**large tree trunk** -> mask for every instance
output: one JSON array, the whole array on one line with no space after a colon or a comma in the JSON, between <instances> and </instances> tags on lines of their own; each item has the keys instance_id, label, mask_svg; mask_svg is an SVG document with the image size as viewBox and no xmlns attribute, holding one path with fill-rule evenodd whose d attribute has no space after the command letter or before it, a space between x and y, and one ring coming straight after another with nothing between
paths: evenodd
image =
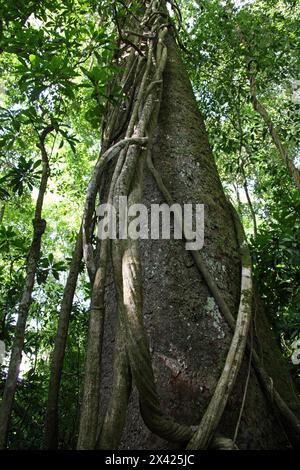
<instances>
[{"instance_id":1,"label":"large tree trunk","mask_svg":"<svg viewBox=\"0 0 300 470\"><path fill-rule=\"evenodd\" d=\"M211 398L223 368L232 337L232 333L216 304L213 296L197 269L189 252L185 251L184 243L179 240L145 240L140 243L142 262L143 284L143 315L150 342L150 347L158 393L161 399L161 408L178 422L190 425L198 425ZM168 60L164 75L163 93L154 145L152 150L153 162L176 203L205 203L205 244L202 255L225 301L235 317L239 306L241 266L240 255L234 226L231 206L226 200L208 141L204 123L197 106L191 86L173 38L170 34L167 38ZM289 446L289 441L278 413L266 397L252 368L246 398L237 438L238 447L242 449L277 449ZM254 309L255 321L255 345L277 388L290 406L299 414L298 402L288 374L282 363L269 327L256 300ZM130 401L121 447L139 449L169 448L175 445L158 438L148 430L141 417L137 395L134 391ZM104 351L102 377L102 416L110 395L116 306L111 279L108 283L106 302L106 334L104 338ZM250 355L246 356L233 392L218 429L220 434L230 438L234 436L245 389ZM144 172L144 188L142 202L147 205L166 202L147 168Z\"/></svg>"},{"instance_id":2,"label":"large tree trunk","mask_svg":"<svg viewBox=\"0 0 300 470\"><path fill-rule=\"evenodd\" d=\"M103 142L103 155L98 161L88 189L83 221L83 251L93 287L83 398L78 443L78 449L103 448L118 448L120 439L122 448L169 448L176 445L196 449L221 444L216 438L218 434L242 448L285 448L292 442L297 445L300 439L299 406L286 370L278 362L279 355L252 290L249 261L240 223L230 203L226 200L194 95L172 33L166 26L168 19L164 1L142 2L145 7L141 19L132 29L137 28L138 34L131 34L136 43L130 54L122 56L124 72L122 83L123 91L129 98L108 113ZM139 242L129 238L101 242L101 249L93 252L89 228L104 167L115 156L106 172L100 200L114 203L120 220L119 196L127 196L129 205L142 202L149 208L154 203L205 204L205 246L201 252L186 252L183 240L144 240ZM247 344L247 353L242 361L253 302L254 327ZM255 371L250 366L251 358Z\"/></svg>"}]
</instances>

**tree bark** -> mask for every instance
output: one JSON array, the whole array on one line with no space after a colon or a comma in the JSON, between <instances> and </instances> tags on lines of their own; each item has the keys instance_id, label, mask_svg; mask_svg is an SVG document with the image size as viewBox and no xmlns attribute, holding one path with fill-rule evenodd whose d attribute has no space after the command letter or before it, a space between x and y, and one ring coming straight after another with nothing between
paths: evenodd
<instances>
[{"instance_id":1,"label":"tree bark","mask_svg":"<svg viewBox=\"0 0 300 470\"><path fill-rule=\"evenodd\" d=\"M83 253L82 242L82 231L81 227L77 237L76 244L71 263L62 301L61 306L57 331L51 364L47 406L44 430L44 448L49 449L56 449L58 444L58 411L59 391L64 360L70 317L72 309L74 296L76 288Z\"/></svg>"},{"instance_id":2,"label":"tree bark","mask_svg":"<svg viewBox=\"0 0 300 470\"><path fill-rule=\"evenodd\" d=\"M253 225L253 229L254 237L255 239L257 236L257 226L256 213L254 209L252 201L250 196L249 189L248 185L247 178L243 165L242 165L241 169L244 181L243 184L244 190L246 197L251 216Z\"/></svg>"},{"instance_id":3,"label":"tree bark","mask_svg":"<svg viewBox=\"0 0 300 470\"><path fill-rule=\"evenodd\" d=\"M195 263L180 240L142 240L140 244L143 276L143 311L144 321L150 341L150 347L157 388L161 406L165 413L178 422L188 425L198 425L212 397L223 368L225 359L232 338L232 334L204 278L200 276ZM152 154L153 161L174 201L181 203L204 203L206 216L205 227L205 245L201 254L211 275L231 312L236 316L240 297L240 255L230 206L226 200L207 138L205 127L197 106L190 83L181 60L174 39L169 34L167 39L168 55L161 106ZM274 449L289 447L289 442L277 416L262 389L252 368L243 412L236 443L240 449ZM299 406L287 371L283 365L267 324L256 320L258 330L263 339L255 339L263 342L264 355L257 360L263 361L281 394L299 417ZM136 390L131 397L121 444L121 448L148 449L174 448L179 445L164 441L149 431L141 418ZM106 296L106 315L103 351L102 384L100 420L104 419L105 411L109 398L113 371L110 359L113 355L114 334L116 322L116 303L111 287ZM229 438L233 438L239 417L239 408L243 400L248 364L245 359L227 406L216 431ZM149 208L150 204L165 202L149 170L145 169L143 176L144 191L142 201ZM256 315L254 310L254 317L263 316L262 310Z\"/></svg>"},{"instance_id":4,"label":"tree bark","mask_svg":"<svg viewBox=\"0 0 300 470\"><path fill-rule=\"evenodd\" d=\"M4 217L5 211L5 203L3 203L0 209L0 223L2 223Z\"/></svg>"},{"instance_id":5,"label":"tree bark","mask_svg":"<svg viewBox=\"0 0 300 470\"><path fill-rule=\"evenodd\" d=\"M116 146L115 139L127 143L118 151L115 164L111 162L105 178L106 184L100 199L113 203L120 221L119 196L128 197L129 205L141 202L149 209L152 203L205 203L205 246L202 252L186 252L182 240L135 240L121 236L112 242L102 241L99 261L91 249L89 229L84 223L86 263L90 272L94 273L88 345L78 444L78 449L116 448L124 426L120 447L151 449L177 447L207 448L211 441L216 449L222 447L221 441L243 448L278 448L290 445L286 437L281 438L282 427L271 410L268 380L274 383L274 388L287 406L287 394L298 411L297 399L293 396L286 371L279 369L279 373L287 379L284 391L276 380L276 371L272 371L273 380L260 364L261 358L246 337L252 312L246 300L252 287L248 265L244 266L241 253L245 251L244 236L240 237L240 223L224 194L208 141L205 127L168 21L164 0L146 1L141 21L136 25L135 44L125 60L123 85L129 83L127 100L107 114L107 128L104 132L105 158ZM100 158L88 190L84 221L91 220L101 163ZM288 421L297 440L299 436L300 421L288 405ZM249 361L243 355L246 344L266 394L262 392L255 373L249 369ZM127 117L119 130L117 111ZM129 139L144 139L140 146ZM131 395L131 378L134 386Z\"/></svg>"},{"instance_id":6,"label":"tree bark","mask_svg":"<svg viewBox=\"0 0 300 470\"><path fill-rule=\"evenodd\" d=\"M39 142L37 145L41 152L42 160L42 174L35 211L35 216L33 222L33 238L27 260L26 276L24 288L18 310L18 317L15 329L15 335L11 355L8 372L5 384L3 396L0 409L0 448L2 449L6 447L9 425L18 378L20 365L21 364L26 324L29 310L32 300L32 295L38 263L40 255L42 237L46 228L46 222L42 217L42 210L44 198L46 191L50 170L48 157L45 145L46 136L53 131L54 127L52 125L45 128L39 136Z\"/></svg>"}]
</instances>

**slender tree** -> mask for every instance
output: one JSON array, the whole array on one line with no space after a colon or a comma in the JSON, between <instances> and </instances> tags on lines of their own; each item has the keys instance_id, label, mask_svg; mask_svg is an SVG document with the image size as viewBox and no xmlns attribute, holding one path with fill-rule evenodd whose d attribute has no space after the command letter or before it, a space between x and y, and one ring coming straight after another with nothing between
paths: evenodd
<instances>
[{"instance_id":1,"label":"slender tree","mask_svg":"<svg viewBox=\"0 0 300 470\"><path fill-rule=\"evenodd\" d=\"M51 124L43 129L39 135L39 141L37 145L40 150L42 159L42 173L39 190L36 203L35 214L33 221L33 235L29 253L28 252L25 284L18 310L18 314L13 345L10 360L3 396L0 409L0 448L5 448L6 445L9 423L12 411L14 397L17 385L20 365L21 364L26 325L29 311L32 300L32 296L41 248L42 237L46 228L46 222L42 217L43 204L50 172L50 168L48 154L46 148L46 139L49 134L55 130L55 126Z\"/></svg>"},{"instance_id":2,"label":"slender tree","mask_svg":"<svg viewBox=\"0 0 300 470\"><path fill-rule=\"evenodd\" d=\"M238 23L234 20L236 31L245 52L245 60L247 71L247 75L249 83L251 100L254 109L260 116L267 128L274 145L277 149L279 154L282 159L293 182L297 189L300 189L300 172L295 165L293 160L281 139L279 131L274 124L270 115L266 108L258 97L256 74L257 74L255 61L251 56L251 46L248 42L243 31ZM230 16L232 16L232 8L227 7L226 9Z\"/></svg>"},{"instance_id":3,"label":"slender tree","mask_svg":"<svg viewBox=\"0 0 300 470\"><path fill-rule=\"evenodd\" d=\"M75 292L82 259L82 233L80 229L72 259L61 305L57 330L52 358L49 385L44 436L44 447L47 449L53 449L57 448L58 440L58 411L59 391L64 360L70 318L73 302Z\"/></svg>"}]
</instances>

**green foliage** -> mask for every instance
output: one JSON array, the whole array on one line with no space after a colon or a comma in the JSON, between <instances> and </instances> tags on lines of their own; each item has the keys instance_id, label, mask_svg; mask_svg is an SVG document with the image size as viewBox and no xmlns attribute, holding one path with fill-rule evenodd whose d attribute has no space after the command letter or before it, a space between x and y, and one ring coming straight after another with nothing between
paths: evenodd
<instances>
[{"instance_id":1,"label":"green foliage","mask_svg":"<svg viewBox=\"0 0 300 470\"><path fill-rule=\"evenodd\" d=\"M24 354L9 438L11 447L24 448L41 448L50 359L57 327L58 313L69 263L79 225L85 191L99 148L99 131L107 100L118 99L117 90L106 94L107 84L113 82L118 70L111 62L114 52L110 2L75 0L17 1L0 3L0 226L0 337L4 339L7 351L11 350L17 314L27 268L27 258L32 236L32 222L42 169L39 142L42 131L51 123L56 130L48 135L45 144L50 166L50 179L45 197L42 216L47 222L37 274L25 337ZM86 280L82 273L78 287L77 299L73 308L62 383L61 406L61 447L74 447L78 415L87 326L87 304L85 296ZM0 388L2 392L8 362L0 367Z\"/></svg>"},{"instance_id":2,"label":"green foliage","mask_svg":"<svg viewBox=\"0 0 300 470\"><path fill-rule=\"evenodd\" d=\"M64 262L65 261L59 261L55 262L54 260L54 256L51 252L47 257L44 257L40 259L39 266L37 274L37 281L39 285L46 282L47 279L50 274L57 280L60 280L60 274L66 270L66 266Z\"/></svg>"},{"instance_id":3,"label":"green foliage","mask_svg":"<svg viewBox=\"0 0 300 470\"><path fill-rule=\"evenodd\" d=\"M41 175L40 164L41 166L41 160L35 161L31 159L27 160L21 155L19 159L17 167L10 169L5 176L0 179L0 184L5 184L12 189L12 191L16 193L20 196L23 194L24 187L28 187L29 190L32 191L34 187L39 183Z\"/></svg>"},{"instance_id":4,"label":"green foliage","mask_svg":"<svg viewBox=\"0 0 300 470\"><path fill-rule=\"evenodd\" d=\"M27 245L24 238L21 238L19 234L14 229L12 226L7 226L7 228L3 224L0 228L0 252L4 253L6 256L14 252L22 252L27 249Z\"/></svg>"},{"instance_id":5,"label":"green foliage","mask_svg":"<svg viewBox=\"0 0 300 470\"><path fill-rule=\"evenodd\" d=\"M255 274L262 297L265 301L269 315L273 320L276 331L284 346L288 355L291 353L290 346L300 335L300 236L300 223L299 219L300 207L300 200L290 196L280 201L275 207L269 206L269 220L262 223L257 237L252 242Z\"/></svg>"}]
</instances>

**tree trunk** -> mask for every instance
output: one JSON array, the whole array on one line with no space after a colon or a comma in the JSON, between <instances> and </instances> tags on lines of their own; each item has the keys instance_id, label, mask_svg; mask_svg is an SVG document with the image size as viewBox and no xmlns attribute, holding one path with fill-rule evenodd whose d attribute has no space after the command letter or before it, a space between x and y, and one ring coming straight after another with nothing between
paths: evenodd
<instances>
[{"instance_id":1,"label":"tree trunk","mask_svg":"<svg viewBox=\"0 0 300 470\"><path fill-rule=\"evenodd\" d=\"M70 317L72 309L74 296L76 288L82 257L82 232L80 227L75 248L73 255L61 305L59 319L52 358L48 394L47 408L46 413L44 433L44 447L47 449L56 449L58 444L58 409L59 391L64 360Z\"/></svg>"},{"instance_id":2,"label":"tree trunk","mask_svg":"<svg viewBox=\"0 0 300 470\"><path fill-rule=\"evenodd\" d=\"M256 213L254 209L252 201L250 196L248 184L247 179L247 177L243 165L241 169L244 181L243 184L244 190L246 197L251 216L252 219L253 229L254 238L258 237L257 236L257 224Z\"/></svg>"},{"instance_id":3,"label":"tree trunk","mask_svg":"<svg viewBox=\"0 0 300 470\"><path fill-rule=\"evenodd\" d=\"M256 68L255 61L252 56L251 49L239 24L235 22L235 28L241 43L244 47L246 52L245 54L245 58L247 69L247 75L249 82L251 99L254 111L258 113L268 129L271 138L280 155L293 182L296 188L300 190L300 171L296 166L292 157L289 153L281 139L279 131L274 124L269 113L258 97L257 93ZM232 14L232 9L229 9L229 14Z\"/></svg>"},{"instance_id":4,"label":"tree trunk","mask_svg":"<svg viewBox=\"0 0 300 470\"><path fill-rule=\"evenodd\" d=\"M4 216L5 212L5 203L3 203L0 209L0 223L4 222L3 221Z\"/></svg>"},{"instance_id":5,"label":"tree trunk","mask_svg":"<svg viewBox=\"0 0 300 470\"><path fill-rule=\"evenodd\" d=\"M42 237L46 228L46 222L42 217L42 212L44 197L46 192L48 180L50 172L48 156L45 146L45 141L48 134L55 129L52 125L45 128L39 136L39 142L37 145L41 152L43 168L42 169L42 174L35 211L35 216L33 222L33 237L27 261L25 284L18 310L18 317L15 330L15 335L10 360L7 378L5 384L3 396L0 409L0 449L5 448L6 446L9 425L17 383L22 356L24 341L25 331L28 314L32 300L32 294L34 287L36 273L40 254Z\"/></svg>"},{"instance_id":6,"label":"tree trunk","mask_svg":"<svg viewBox=\"0 0 300 470\"><path fill-rule=\"evenodd\" d=\"M161 408L178 422L189 425L198 425L213 394L224 365L232 334L203 278L199 274L190 253L186 252L182 240L145 240L140 242L143 280L143 315L149 339L156 384L161 402ZM168 59L164 75L164 83L162 99L152 156L156 167L176 203L205 203L205 245L201 253L205 262L232 314L236 316L240 294L240 255L230 206L226 200L209 145L204 124L196 103L191 86L172 36L167 35ZM242 449L275 449L289 447L289 441L276 412L262 390L252 368L245 403L237 436L238 447ZM261 308L255 312L255 346L259 343L264 364L284 398L299 416L299 407L290 378L281 360L271 333ZM121 445L125 449L159 449L179 446L162 440L147 429L141 417L136 390L131 397ZM114 352L114 339L117 309L111 279L106 296L106 319L103 352L101 423L111 393L112 369L111 358ZM217 432L230 438L234 436L245 389L249 359L246 355L242 368ZM150 204L166 202L147 168L143 177L144 191L142 201L149 208Z\"/></svg>"},{"instance_id":7,"label":"tree trunk","mask_svg":"<svg viewBox=\"0 0 300 470\"><path fill-rule=\"evenodd\" d=\"M83 398L78 444L78 449L117 448L121 436L121 448L156 449L173 447L206 448L211 444L220 448L220 443L225 441L244 449L286 448L289 441L277 416L278 410L286 410L287 431L295 443L300 439L300 424L293 411L300 412L287 370L276 362L279 357L272 342L268 325L260 328L263 313L254 308L255 332L264 334L262 345L256 337L247 343L248 353L242 360L249 323L249 307L252 303L250 268L244 265L245 244L236 215L225 197L208 141L205 127L173 35L166 27L167 17L164 1L154 0L145 6L143 17L136 27L138 32L135 46L125 60L123 90L126 83L129 97L123 104L109 113L104 134L105 152L98 162L88 190L84 221L91 220L97 187L103 167L117 149L117 162L109 164L101 199L117 205L120 196L127 196L129 205L142 202L150 210L150 205L160 203L205 204L205 246L201 252L186 252L183 240L135 240L128 238L102 242L99 260L92 252L87 228L84 222L84 252L89 272L96 272L94 279ZM259 356L256 351L259 343L260 350L272 351L273 357ZM273 411L269 401L270 397L277 404ZM262 369L261 360L271 371ZM255 372L251 369L250 358L255 368ZM255 374L263 385L264 394ZM223 440L215 441L219 433ZM118 208L118 221L122 215Z\"/></svg>"}]
</instances>

